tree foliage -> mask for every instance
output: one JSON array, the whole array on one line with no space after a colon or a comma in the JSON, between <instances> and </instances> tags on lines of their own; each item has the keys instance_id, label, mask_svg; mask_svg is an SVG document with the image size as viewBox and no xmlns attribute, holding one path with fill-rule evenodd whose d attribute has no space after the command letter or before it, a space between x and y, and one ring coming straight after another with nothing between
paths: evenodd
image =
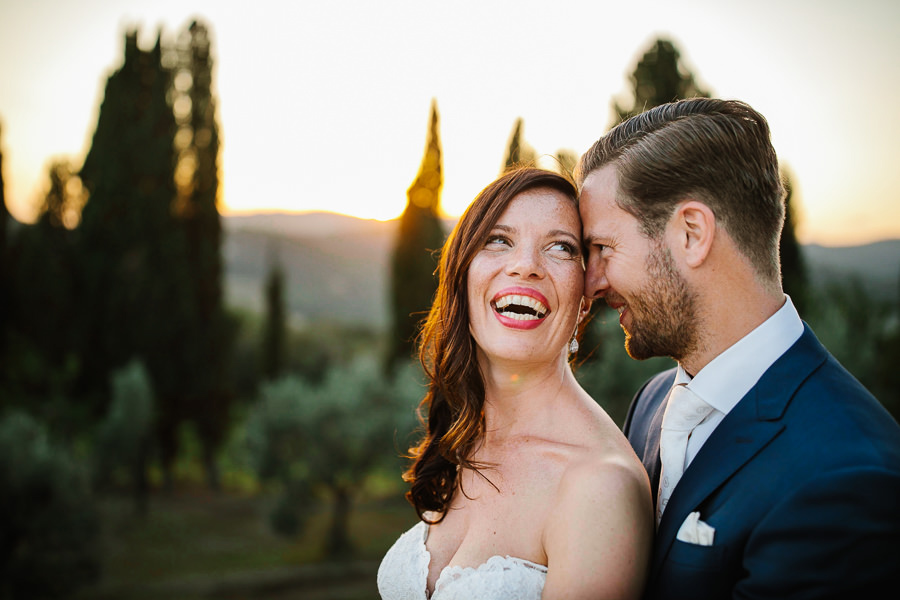
<instances>
[{"instance_id":1,"label":"tree foliage","mask_svg":"<svg viewBox=\"0 0 900 600\"><path fill-rule=\"evenodd\" d=\"M8 342L8 329L10 325L11 292L9 274L9 253L8 232L10 221L10 216L5 198L5 186L3 176L2 126L0 126L0 364L6 365ZM0 392L4 388L3 383L6 378L2 372L4 367L0 367Z\"/></svg>"},{"instance_id":2,"label":"tree foliage","mask_svg":"<svg viewBox=\"0 0 900 600\"><path fill-rule=\"evenodd\" d=\"M500 175L508 171L524 165L533 165L537 159L537 154L534 148L527 143L524 138L524 122L521 117L516 119L510 138L504 161L504 165Z\"/></svg>"},{"instance_id":3,"label":"tree foliage","mask_svg":"<svg viewBox=\"0 0 900 600\"><path fill-rule=\"evenodd\" d=\"M271 253L269 271L264 289L266 311L263 335L262 360L262 374L265 380L273 380L282 374L285 366L285 356L287 340L287 319L284 294L285 278L285 273L276 255Z\"/></svg>"},{"instance_id":4,"label":"tree foliage","mask_svg":"<svg viewBox=\"0 0 900 600\"><path fill-rule=\"evenodd\" d=\"M57 159L52 161L48 169L49 183L49 189L38 211L38 222L57 228L73 229L78 225L86 198L80 178L68 159Z\"/></svg>"},{"instance_id":5,"label":"tree foliage","mask_svg":"<svg viewBox=\"0 0 900 600\"><path fill-rule=\"evenodd\" d=\"M279 482L283 494L271 517L276 530L289 535L299 533L316 507L318 495L324 494L332 504L332 518L324 552L331 556L346 556L351 550L347 529L347 522L354 499L373 470L391 464L414 426L414 409L423 389L414 369L397 369L395 378L389 382L371 359L359 358L345 366L331 368L321 384L316 385L293 375L262 384L259 400L253 409L247 423L247 437L256 471L261 479Z\"/></svg>"},{"instance_id":6,"label":"tree foliage","mask_svg":"<svg viewBox=\"0 0 900 600\"><path fill-rule=\"evenodd\" d=\"M187 261L192 317L189 328L187 360L192 376L188 386L187 417L193 421L202 441L209 484L215 488L219 486L215 454L226 437L229 411L233 394L227 383L228 354L233 345L235 326L223 306L221 241L222 237L221 217L218 209L219 191L219 129L216 111L216 99L212 90L213 75L212 42L209 27L195 20L182 36L179 49L179 67L175 82L187 82L176 86L175 113L179 128L179 154L176 173L178 188L177 212L182 222L187 240Z\"/></svg>"},{"instance_id":7,"label":"tree foliage","mask_svg":"<svg viewBox=\"0 0 900 600\"><path fill-rule=\"evenodd\" d=\"M806 317L809 309L809 286L807 270L801 246L796 237L796 231L798 220L797 200L794 194L794 182L790 171L783 169L783 179L786 190L785 205L785 219L780 239L780 252L783 289L791 298L800 315Z\"/></svg>"},{"instance_id":8,"label":"tree foliage","mask_svg":"<svg viewBox=\"0 0 900 600\"><path fill-rule=\"evenodd\" d=\"M21 227L4 253L7 266L5 276L9 292L4 300L8 312L2 317L8 320L5 330L9 353L1 368L4 400L37 415L52 428L76 428L83 425L85 420L69 402L81 369L81 361L76 347L79 333L78 320L71 317L76 310L79 284L76 272L78 261L77 234L65 226L66 214L77 220L77 208L74 215L68 211L72 197L81 194L73 191L71 169L66 161L55 161L50 165L48 190L39 208L39 218L33 226Z\"/></svg>"},{"instance_id":9,"label":"tree foliage","mask_svg":"<svg viewBox=\"0 0 900 600\"><path fill-rule=\"evenodd\" d=\"M108 373L139 357L151 375L159 409L158 431L165 473L169 474L177 452L177 429L185 420L193 420L204 442L210 483L218 485L213 455L224 436L230 398L225 371L233 327L222 306L221 275L221 228L218 210L218 131L212 87L211 43L208 28L195 20L174 48L163 47L159 39L152 51L138 49L136 31L126 34L124 65L109 77L90 150L80 173L89 194L80 229L82 302L80 316L84 322L85 389L97 398L95 414L102 414L109 398Z\"/></svg>"},{"instance_id":10,"label":"tree foliage","mask_svg":"<svg viewBox=\"0 0 900 600\"><path fill-rule=\"evenodd\" d=\"M671 41L661 38L654 41L638 62L630 78L632 97L632 107L625 107L614 101L613 106L618 122L665 103L693 97L709 97L709 93L700 87L693 76L681 62L680 53Z\"/></svg>"},{"instance_id":11,"label":"tree foliage","mask_svg":"<svg viewBox=\"0 0 900 600\"><path fill-rule=\"evenodd\" d=\"M146 515L149 490L148 468L154 443L156 419L155 397L149 374L143 364L136 359L127 365L113 372L111 376L112 400L108 413L100 425L96 444L95 455L97 460L95 479L106 484L119 470L128 478L133 491L136 513Z\"/></svg>"},{"instance_id":12,"label":"tree foliage","mask_svg":"<svg viewBox=\"0 0 900 600\"><path fill-rule=\"evenodd\" d=\"M45 427L24 412L9 412L0 419L0 514L4 515L0 521L0 597L14 599L23 598L62 598L70 595L79 588L95 581L99 575L99 521L90 496L86 475L67 450L51 442Z\"/></svg>"},{"instance_id":13,"label":"tree foliage","mask_svg":"<svg viewBox=\"0 0 900 600\"><path fill-rule=\"evenodd\" d=\"M609 310L600 310L587 325L575 371L576 377L584 388L620 427L623 425L629 404L640 387L653 375L674 365L671 359L659 357L639 361L631 358L624 349L624 334L619 324L617 312Z\"/></svg>"},{"instance_id":14,"label":"tree foliage","mask_svg":"<svg viewBox=\"0 0 900 600\"><path fill-rule=\"evenodd\" d=\"M389 369L408 360L412 356L419 324L430 308L437 285L436 275L437 261L436 254L443 244L445 235L439 215L440 195L443 182L441 150L437 104L432 102L429 133L425 151L417 177L407 191L408 203L400 219L399 228L391 259L390 301L392 324L387 362Z\"/></svg>"},{"instance_id":15,"label":"tree foliage","mask_svg":"<svg viewBox=\"0 0 900 600\"><path fill-rule=\"evenodd\" d=\"M186 249L185 236L174 215L175 120L167 98L171 83L171 72L163 64L163 49L159 41L149 53L137 48L137 32L127 33L123 66L109 77L91 146L80 173L89 194L80 229L81 262L79 269L82 290L79 318L83 323L82 334L86 392L99 399L94 410L98 417L105 412L109 394L109 374L135 358L141 358L151 374L164 409L177 404L166 400L179 394L182 386L192 378L184 365L184 332L193 319L187 294L189 274L185 266Z\"/></svg>"}]
</instances>

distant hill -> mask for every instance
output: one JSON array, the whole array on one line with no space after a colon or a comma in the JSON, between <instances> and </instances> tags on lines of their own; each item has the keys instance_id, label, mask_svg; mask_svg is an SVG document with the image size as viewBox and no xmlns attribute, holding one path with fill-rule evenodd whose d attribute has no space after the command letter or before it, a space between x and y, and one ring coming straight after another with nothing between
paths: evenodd
<instances>
[{"instance_id":1,"label":"distant hill","mask_svg":"<svg viewBox=\"0 0 900 600\"><path fill-rule=\"evenodd\" d=\"M223 219L226 303L258 312L263 310L263 287L272 257L277 257L286 273L287 302L293 324L300 325L314 321L331 320L382 328L388 325L388 283L390 255L398 225L397 220L383 222L327 213L285 214L274 213L227 217ZM803 248L813 282L819 284L831 278L846 279L856 276L874 296L886 299L896 299L900 285L900 240L891 240L853 247L830 247L808 245ZM449 233L454 221L446 221L445 232Z\"/></svg>"},{"instance_id":2,"label":"distant hill","mask_svg":"<svg viewBox=\"0 0 900 600\"><path fill-rule=\"evenodd\" d=\"M265 280L273 260L279 261L286 275L286 301L292 322L299 325L316 320L331 320L381 327L387 326L386 287L390 250L397 222L369 221L327 214L293 215L266 215L225 217L224 255L226 298L228 304L259 312L263 310Z\"/></svg>"},{"instance_id":3,"label":"distant hill","mask_svg":"<svg viewBox=\"0 0 900 600\"><path fill-rule=\"evenodd\" d=\"M858 280L874 298L897 303L900 292L900 240L886 240L858 246L842 247L829 247L813 244L802 246L813 284L820 285L829 280Z\"/></svg>"}]
</instances>

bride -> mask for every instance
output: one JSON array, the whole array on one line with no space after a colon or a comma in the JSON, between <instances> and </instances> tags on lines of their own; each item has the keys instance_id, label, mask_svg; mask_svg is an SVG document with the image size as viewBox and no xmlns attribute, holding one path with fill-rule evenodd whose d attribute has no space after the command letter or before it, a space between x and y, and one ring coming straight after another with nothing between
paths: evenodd
<instances>
[{"instance_id":1,"label":"bride","mask_svg":"<svg viewBox=\"0 0 900 600\"><path fill-rule=\"evenodd\" d=\"M566 179L550 171L528 168L507 173L484 189L467 210L443 247L439 271L439 288L421 336L420 357L431 382L419 410L427 423L424 438L411 450L413 463L403 478L411 484L407 496L421 520L399 538L385 556L378 571L378 588L383 600L614 598L639 598L643 586L654 529L648 475L617 426L577 382L567 361L589 303L584 299L581 229L574 186Z\"/></svg>"}]
</instances>

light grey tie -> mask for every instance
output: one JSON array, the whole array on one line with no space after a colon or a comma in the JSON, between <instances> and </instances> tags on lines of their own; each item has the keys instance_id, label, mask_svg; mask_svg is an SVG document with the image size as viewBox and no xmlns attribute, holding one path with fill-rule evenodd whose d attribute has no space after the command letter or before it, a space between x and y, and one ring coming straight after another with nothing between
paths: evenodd
<instances>
[{"instance_id":1,"label":"light grey tie","mask_svg":"<svg viewBox=\"0 0 900 600\"><path fill-rule=\"evenodd\" d=\"M678 384L672 389L663 418L660 440L660 454L662 466L657 505L657 523L658 523L673 491L683 473L685 467L687 443L693 429L711 413L713 408L687 388L685 384Z\"/></svg>"}]
</instances>

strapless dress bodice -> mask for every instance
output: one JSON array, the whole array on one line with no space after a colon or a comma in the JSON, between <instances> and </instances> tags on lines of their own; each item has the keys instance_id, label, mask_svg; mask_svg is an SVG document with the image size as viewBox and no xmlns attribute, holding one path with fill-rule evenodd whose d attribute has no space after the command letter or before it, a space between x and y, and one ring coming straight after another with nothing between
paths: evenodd
<instances>
[{"instance_id":1,"label":"strapless dress bodice","mask_svg":"<svg viewBox=\"0 0 900 600\"><path fill-rule=\"evenodd\" d=\"M496 555L476 567L447 566L440 573L430 600L471 600L475 598L482 600L540 600L546 577L547 567L524 559ZM426 546L429 524L420 521L399 537L383 558L377 574L377 584L382 600L428 600L427 581L431 556Z\"/></svg>"}]
</instances>

